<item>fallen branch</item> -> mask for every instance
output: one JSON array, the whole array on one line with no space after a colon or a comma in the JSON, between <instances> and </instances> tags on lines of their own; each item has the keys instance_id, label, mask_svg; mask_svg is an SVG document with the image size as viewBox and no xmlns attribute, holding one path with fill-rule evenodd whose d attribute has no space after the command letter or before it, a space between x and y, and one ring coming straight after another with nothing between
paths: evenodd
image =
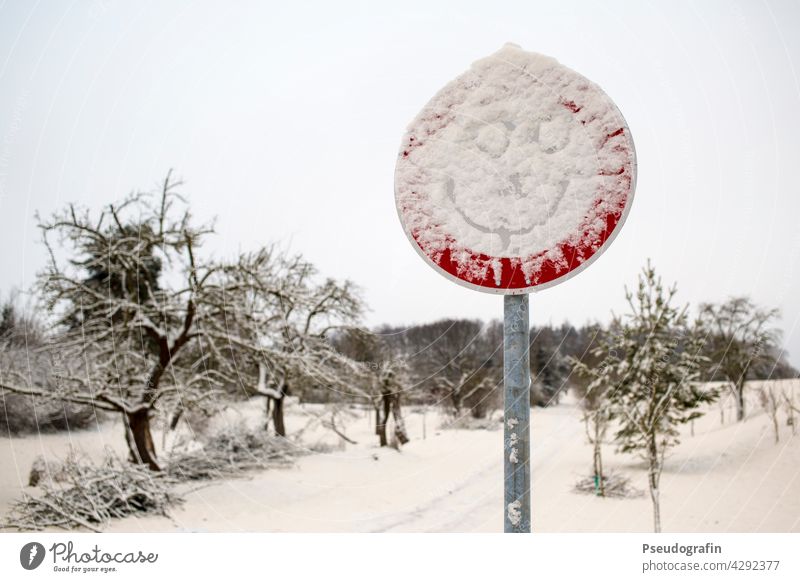
<instances>
[{"instance_id":1,"label":"fallen branch","mask_svg":"<svg viewBox=\"0 0 800 582\"><path fill-rule=\"evenodd\" d=\"M172 455L167 464L166 473L180 481L196 481L238 476L250 471L276 467L286 467L294 464L294 458L302 454L301 448L285 438L269 436L264 430L252 431L241 425L233 425L216 432L203 440L202 447Z\"/></svg>"},{"instance_id":2,"label":"fallen branch","mask_svg":"<svg viewBox=\"0 0 800 582\"><path fill-rule=\"evenodd\" d=\"M323 427L330 430L346 442L353 445L357 445L357 441L355 441L346 436L342 431L340 431L336 425L336 416L338 411L339 410L335 409L331 411L330 420L328 421L322 420L321 423Z\"/></svg>"},{"instance_id":3,"label":"fallen branch","mask_svg":"<svg viewBox=\"0 0 800 582\"><path fill-rule=\"evenodd\" d=\"M81 527L94 531L102 531L112 519L141 513L167 515L168 508L183 501L170 490L176 481L161 475L155 475L144 467L121 460L110 452L102 464L96 466L86 457L72 452L59 467L60 480L42 479L39 484L41 495L23 494L21 499L13 504L8 520L1 527L14 528L23 531L35 531L47 528L73 529Z\"/></svg>"},{"instance_id":4,"label":"fallen branch","mask_svg":"<svg viewBox=\"0 0 800 582\"><path fill-rule=\"evenodd\" d=\"M269 436L263 431L251 431L242 425L235 425L214 433L197 446L171 455L163 472L154 472L141 465L128 462L107 451L105 460L98 466L84 455L72 451L63 462L46 463L38 458L32 471L41 494L35 495L25 493L13 505L8 518L0 527L29 532L49 528L103 530L113 518L121 518L132 515L153 514L168 516L168 509L184 501L173 489L182 482L209 480L242 476L251 471L291 466L295 458L305 452L298 445L283 438Z\"/></svg>"}]
</instances>

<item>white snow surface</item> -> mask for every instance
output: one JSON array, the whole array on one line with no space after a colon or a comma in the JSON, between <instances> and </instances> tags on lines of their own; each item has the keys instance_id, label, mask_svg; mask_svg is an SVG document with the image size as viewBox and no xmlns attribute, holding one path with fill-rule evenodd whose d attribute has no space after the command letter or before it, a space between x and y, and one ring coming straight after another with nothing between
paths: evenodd
<instances>
[{"instance_id":1,"label":"white snow surface","mask_svg":"<svg viewBox=\"0 0 800 582\"><path fill-rule=\"evenodd\" d=\"M300 457L295 468L258 471L248 478L213 481L202 487L186 485L186 504L171 510L171 518L158 516L130 517L112 522L109 532L195 531L297 532L393 532L462 531L501 532L508 507L503 498L503 430L498 410L495 414L497 430L439 430L441 419L435 412L406 408L406 424L411 440L401 451L378 447L372 418L362 411L339 425L356 444L341 443L337 450ZM713 403L696 423L693 437L689 425L681 428L681 444L669 452L661 482L662 514L664 531L703 532L800 532L800 430L796 436L782 421L780 443L774 444L770 419L759 406L757 395L760 381L748 384L748 416L743 423L732 422L734 406L732 397L725 400L725 422L721 424L720 407ZM575 483L591 474L592 446L587 442L579 404L569 396L556 406L531 411L531 458L533 530L543 532L584 531L652 531L651 503L647 492L647 465L635 456L618 453L612 443L603 447L605 469L626 475L645 495L629 499L604 499L574 492ZM71 444L100 460L106 445L125 456L122 424L116 421L91 430L0 439L0 518L5 516L13 500L25 492L36 494L38 490L24 486L34 457L63 458ZM254 427L263 426L263 399L253 399L240 409L213 420L217 425L246 419ZM287 409L287 429L295 435L307 425L309 415L321 412L315 405L290 405ZM321 428L303 432L303 442L339 442L334 434ZM800 380L780 381L779 389L792 389L800 397ZM163 436L158 429L154 435L160 448Z\"/></svg>"},{"instance_id":2,"label":"white snow surface","mask_svg":"<svg viewBox=\"0 0 800 582\"><path fill-rule=\"evenodd\" d=\"M424 253L436 263L447 248L466 279L485 277L486 265L471 260L474 254L513 259L531 285L536 283L544 260L564 261L561 244L577 245L586 240L594 251L601 246L606 214L619 212L631 198L635 160L630 133L617 107L599 87L550 57L524 51L509 43L498 52L479 61L437 93L411 123L401 145L396 171L396 202L406 231ZM495 285L500 285L499 260L492 264Z\"/></svg>"}]
</instances>

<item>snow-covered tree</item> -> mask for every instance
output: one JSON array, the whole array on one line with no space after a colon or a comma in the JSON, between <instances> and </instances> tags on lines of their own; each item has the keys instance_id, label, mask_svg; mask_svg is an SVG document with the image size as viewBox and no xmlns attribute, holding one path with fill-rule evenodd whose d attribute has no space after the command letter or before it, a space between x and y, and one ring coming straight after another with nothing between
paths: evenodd
<instances>
[{"instance_id":1,"label":"snow-covered tree","mask_svg":"<svg viewBox=\"0 0 800 582\"><path fill-rule=\"evenodd\" d=\"M358 363L359 373L351 375L350 394L368 402L373 409L375 420L375 431L380 447L387 446L392 442L402 445L409 441L402 412L402 398L415 388L411 380L409 370L403 355L392 342L385 341L385 336L362 329L348 329L336 334L332 339L332 343L339 353ZM390 434L388 428L393 419L394 431Z\"/></svg>"},{"instance_id":2,"label":"snow-covered tree","mask_svg":"<svg viewBox=\"0 0 800 582\"><path fill-rule=\"evenodd\" d=\"M295 282L282 274L270 279L259 278L260 272L253 273L255 258L266 263L274 258L268 248L227 263L202 256L201 245L213 231L212 225L196 224L184 199L175 191L179 185L168 175L158 195L134 194L117 203L108 204L98 215L72 205L39 223L51 261L38 278L37 288L54 320L44 351L49 362L47 378L40 378L24 368L2 371L2 389L41 398L86 405L121 415L132 460L159 471L160 467L151 430L151 419L160 410L213 409L222 388L241 380L236 358L229 357L234 349L248 353L278 353L280 348L264 344L258 334L238 333L245 328L236 326L255 305L253 299L267 289L286 296L285 301L296 301L289 291ZM302 295L309 334L318 312L323 312L339 291L324 287ZM261 314L280 329L286 328L287 314L273 309ZM299 345L300 341L286 330L286 342Z\"/></svg>"},{"instance_id":3,"label":"snow-covered tree","mask_svg":"<svg viewBox=\"0 0 800 582\"><path fill-rule=\"evenodd\" d=\"M615 439L621 451L638 454L647 462L649 490L653 506L654 530L661 531L659 484L667 451L679 442L679 426L701 416L698 406L715 399L714 391L704 390L698 382L704 360L700 354L701 338L688 321L687 306L674 306L676 286L666 288L649 262L640 275L637 289L633 292L625 289L629 310L616 324L619 332L608 336L615 340L607 344L603 357L607 364L600 378L614 380L606 396L617 425Z\"/></svg>"},{"instance_id":4,"label":"snow-covered tree","mask_svg":"<svg viewBox=\"0 0 800 582\"><path fill-rule=\"evenodd\" d=\"M786 412L787 418L786 423L791 429L792 435L796 435L797 431L797 420L796 415L800 413L800 409L795 403L795 391L792 385L786 388L781 390L782 401Z\"/></svg>"},{"instance_id":5,"label":"snow-covered tree","mask_svg":"<svg viewBox=\"0 0 800 582\"><path fill-rule=\"evenodd\" d=\"M304 387L319 387L345 393L351 385L353 375L360 372L354 361L337 351L329 340L332 333L355 326L361 317L363 302L355 286L347 281L340 283L332 279L318 280L316 268L300 255L291 255L272 247L243 254L234 263L221 267L218 303L222 305L221 316L225 323L224 329L210 330L209 335L222 347L216 355L216 361L230 361L237 369L236 384L248 391L253 391L267 398L267 427L270 421L277 436L286 436L284 417L285 398L291 394L299 395Z\"/></svg>"},{"instance_id":6,"label":"snow-covered tree","mask_svg":"<svg viewBox=\"0 0 800 582\"><path fill-rule=\"evenodd\" d=\"M745 417L745 383L752 378L754 372L765 364L772 368L781 361L782 353L778 346L779 332L770 326L779 315L778 309L764 309L757 306L748 297L734 297L721 304L701 304L700 309L700 319L705 334L704 351L711 360L712 378L721 378L728 382L735 399L737 420L742 421ZM762 377L772 375L768 373Z\"/></svg>"},{"instance_id":7,"label":"snow-covered tree","mask_svg":"<svg viewBox=\"0 0 800 582\"><path fill-rule=\"evenodd\" d=\"M766 383L759 389L759 400L762 407L770 419L773 427L774 440L777 445L780 441L779 414L782 402L781 395L776 385Z\"/></svg>"},{"instance_id":8,"label":"snow-covered tree","mask_svg":"<svg viewBox=\"0 0 800 582\"><path fill-rule=\"evenodd\" d=\"M379 396L379 401L374 395L372 399L376 414L376 432L381 447L396 442L395 448L407 443L409 439L401 409L401 401L403 394L409 390L410 384L407 366L403 360L390 358L381 363L376 370L376 389L372 392ZM388 431L390 416L394 422L393 439L389 438Z\"/></svg>"}]
</instances>

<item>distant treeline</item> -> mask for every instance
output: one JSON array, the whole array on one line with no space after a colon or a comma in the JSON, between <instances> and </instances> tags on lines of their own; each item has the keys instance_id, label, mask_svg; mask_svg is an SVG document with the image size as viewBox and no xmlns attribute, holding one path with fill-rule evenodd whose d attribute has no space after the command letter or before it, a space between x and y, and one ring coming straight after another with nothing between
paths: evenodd
<instances>
[{"instance_id":1,"label":"distant treeline","mask_svg":"<svg viewBox=\"0 0 800 582\"><path fill-rule=\"evenodd\" d=\"M375 328L370 340L373 345L368 353L354 351L343 338L345 334L339 334L333 341L345 354L373 367L385 366L388 360L402 360L408 377L407 401L420 404L439 404L451 409L454 414L469 413L480 419L490 410L500 408L503 373L502 345L503 339L502 322L496 320L487 322L476 319L443 319L432 323L398 326L383 325ZM592 352L612 330L612 325L589 324L578 327L568 323L557 325L532 326L530 333L531 404L537 406L546 406L558 402L561 394L573 387L580 387L583 380L573 373L573 360L592 365ZM747 380L756 380L798 377L798 372L786 359L784 351L772 345L767 347L769 353L757 359L748 373ZM727 379L716 366L709 365L704 373L704 381L723 381ZM331 393L325 390L311 390L307 396L315 400L330 401ZM709 338L709 349L713 343Z\"/></svg>"}]
</instances>

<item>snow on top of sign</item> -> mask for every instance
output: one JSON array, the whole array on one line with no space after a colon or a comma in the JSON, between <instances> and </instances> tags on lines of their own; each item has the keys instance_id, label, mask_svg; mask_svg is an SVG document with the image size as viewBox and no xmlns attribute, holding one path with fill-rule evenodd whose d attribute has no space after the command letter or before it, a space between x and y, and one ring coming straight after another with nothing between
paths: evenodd
<instances>
[{"instance_id":1,"label":"snow on top of sign","mask_svg":"<svg viewBox=\"0 0 800 582\"><path fill-rule=\"evenodd\" d=\"M561 276L591 256L607 239L625 207L632 185L634 162L633 146L623 118L611 100L593 83L549 57L527 52L510 43L493 55L474 63L472 68L442 88L410 125L400 150L396 173L396 200L405 229L426 257L458 278L480 286L529 287Z\"/></svg>"}]
</instances>

